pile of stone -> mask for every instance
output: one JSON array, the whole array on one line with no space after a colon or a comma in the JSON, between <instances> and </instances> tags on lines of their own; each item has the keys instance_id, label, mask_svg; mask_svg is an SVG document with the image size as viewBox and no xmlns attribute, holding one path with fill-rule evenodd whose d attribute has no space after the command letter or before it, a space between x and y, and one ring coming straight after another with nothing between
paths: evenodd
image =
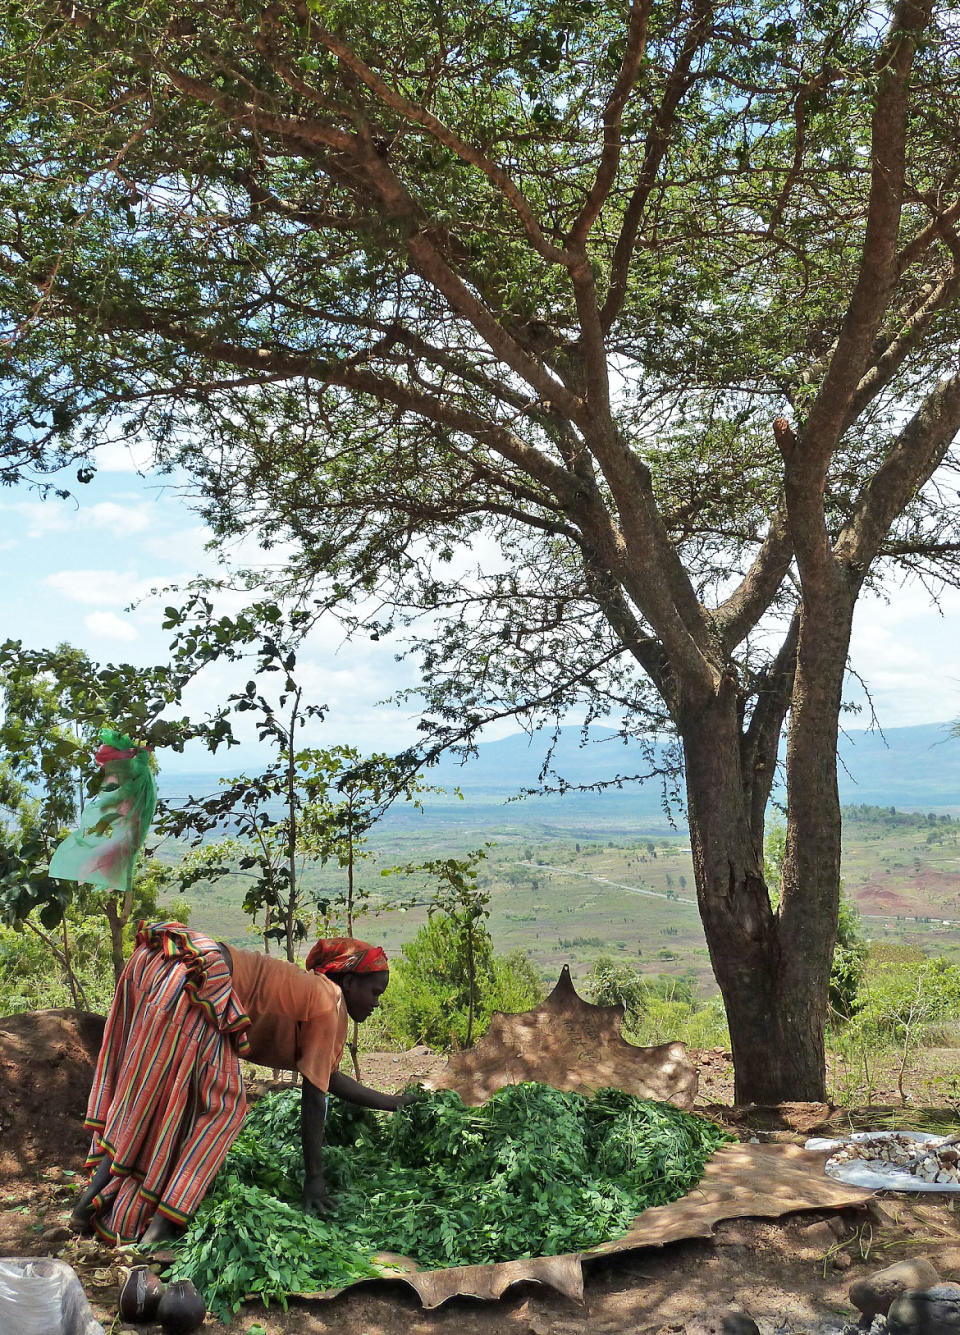
<instances>
[{"instance_id":1,"label":"pile of stone","mask_svg":"<svg viewBox=\"0 0 960 1335\"><path fill-rule=\"evenodd\" d=\"M931 1183L960 1184L960 1152L956 1145L931 1142L922 1143L904 1132L885 1136L864 1138L846 1143L828 1159L828 1165L838 1166L853 1160L860 1160L887 1165Z\"/></svg>"},{"instance_id":2,"label":"pile of stone","mask_svg":"<svg viewBox=\"0 0 960 1335\"><path fill-rule=\"evenodd\" d=\"M893 1265L855 1282L849 1289L850 1300L861 1313L860 1324L845 1327L843 1335L960 1335L960 1284L942 1282L930 1260L918 1258Z\"/></svg>"}]
</instances>

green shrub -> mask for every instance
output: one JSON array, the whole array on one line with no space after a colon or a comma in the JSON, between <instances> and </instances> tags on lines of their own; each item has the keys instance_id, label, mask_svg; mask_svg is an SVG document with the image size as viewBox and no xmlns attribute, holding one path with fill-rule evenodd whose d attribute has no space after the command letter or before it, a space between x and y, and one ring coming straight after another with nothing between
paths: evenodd
<instances>
[{"instance_id":1,"label":"green shrub","mask_svg":"<svg viewBox=\"0 0 960 1335\"><path fill-rule=\"evenodd\" d=\"M18 928L0 923L0 1016L32 1010L68 1007L75 1005L62 962L27 923ZM64 930L71 965L90 1010L106 1014L113 998L115 984L108 924L95 893L79 891L67 910L63 924L49 930L41 928L59 951L64 950ZM141 915L151 920L174 919L187 923L191 909L183 900L166 907L157 906L157 888L162 884L153 875L151 863L137 881L134 913L123 932L124 952L127 957L132 951Z\"/></svg>"},{"instance_id":2,"label":"green shrub","mask_svg":"<svg viewBox=\"0 0 960 1335\"><path fill-rule=\"evenodd\" d=\"M689 978L666 975L655 977L645 975L633 966L603 957L596 962L587 979L591 1000L600 1005L622 1005L625 1011L622 1031L625 1038L640 1045L654 1045L678 1040L694 1048L729 1047L729 1036L721 998L717 994L704 1003L696 997L693 984Z\"/></svg>"},{"instance_id":3,"label":"green shrub","mask_svg":"<svg viewBox=\"0 0 960 1335\"><path fill-rule=\"evenodd\" d=\"M829 996L830 1018L835 1023L849 1020L856 1012L862 1003L861 994L865 969L866 949L862 944L846 947L838 943L834 950L829 981Z\"/></svg>"},{"instance_id":4,"label":"green shrub","mask_svg":"<svg viewBox=\"0 0 960 1335\"><path fill-rule=\"evenodd\" d=\"M73 1006L74 1002L62 969L47 945L27 928L20 930L0 924L0 1015L16 1014L26 1011ZM113 971L106 925L104 918L79 917L72 912L68 916L68 939L73 967L91 1009L104 1013L109 1007L114 989Z\"/></svg>"},{"instance_id":5,"label":"green shrub","mask_svg":"<svg viewBox=\"0 0 960 1335\"><path fill-rule=\"evenodd\" d=\"M645 975L632 965L616 961L608 957L599 957L586 979L590 999L597 1005L622 1005L625 1012L624 1028L633 1025L645 1009L650 995L650 984Z\"/></svg>"},{"instance_id":6,"label":"green shrub","mask_svg":"<svg viewBox=\"0 0 960 1335\"><path fill-rule=\"evenodd\" d=\"M705 1004L666 1000L654 996L650 998L645 1012L629 1030L628 1038L641 1045L656 1045L669 1042L680 1041L693 1048L729 1047L729 1036L721 998L717 995Z\"/></svg>"},{"instance_id":7,"label":"green shrub","mask_svg":"<svg viewBox=\"0 0 960 1335\"><path fill-rule=\"evenodd\" d=\"M871 969L867 971L860 1010L851 1022L866 1040L878 1046L900 1045L912 1035L922 1040L930 1030L944 1027L952 1021L960 1020L960 968L940 957L919 963L905 962Z\"/></svg>"},{"instance_id":8,"label":"green shrub","mask_svg":"<svg viewBox=\"0 0 960 1335\"><path fill-rule=\"evenodd\" d=\"M400 957L391 962L391 981L379 1010L365 1026L365 1046L409 1047L422 1042L435 1049L463 1046L466 1038L468 1010L468 972L463 941L455 923L448 917L436 914L419 930L414 940L403 947ZM485 1033L494 1010L517 1012L529 1009L543 999L544 989L538 973L521 950L502 957L495 956L489 934L480 928L474 932L474 964L477 980L478 1010L474 1023L474 1039Z\"/></svg>"},{"instance_id":9,"label":"green shrub","mask_svg":"<svg viewBox=\"0 0 960 1335\"><path fill-rule=\"evenodd\" d=\"M860 996L864 978L868 947L862 938L860 914L854 905L841 894L838 910L837 934L829 982L829 1002L831 1019L835 1022L849 1020L859 1008L861 1003Z\"/></svg>"},{"instance_id":10,"label":"green shrub","mask_svg":"<svg viewBox=\"0 0 960 1335\"><path fill-rule=\"evenodd\" d=\"M839 1102L873 1102L884 1070L888 1080L891 1061L901 1099L906 1101L908 1071L920 1047L958 1042L960 1027L960 968L943 959L904 959L889 963L889 950L882 951L879 959L872 950L868 959L857 1013L846 1024L828 1033L829 1046L836 1059L832 1064L832 1098Z\"/></svg>"}]
</instances>

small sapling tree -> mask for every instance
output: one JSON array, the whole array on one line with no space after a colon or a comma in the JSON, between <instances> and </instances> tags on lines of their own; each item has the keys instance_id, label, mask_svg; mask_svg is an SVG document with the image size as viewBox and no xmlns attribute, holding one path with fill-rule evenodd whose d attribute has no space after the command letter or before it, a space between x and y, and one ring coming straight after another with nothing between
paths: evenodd
<instances>
[{"instance_id":1,"label":"small sapling tree","mask_svg":"<svg viewBox=\"0 0 960 1335\"><path fill-rule=\"evenodd\" d=\"M476 849L463 858L449 857L429 860L384 870L383 875L425 876L434 886L427 899L418 898L409 902L405 907L426 906L430 918L439 917L448 923L457 946L457 970L462 973L467 1011L465 1045L471 1046L478 1001L477 990L479 940L490 943L485 924L489 916L490 892L478 883L478 867L486 855L485 849Z\"/></svg>"},{"instance_id":2,"label":"small sapling tree","mask_svg":"<svg viewBox=\"0 0 960 1335\"><path fill-rule=\"evenodd\" d=\"M254 677L227 701L234 715L252 715L259 740L270 749L271 760L261 772L222 780L216 793L162 811L158 828L177 837L189 835L195 845L176 872L182 887L234 874L250 878L242 906L255 922L259 915L266 950L277 941L292 962L314 919L345 920L347 934L353 935L355 917L366 908L367 890L357 884L356 871L369 831L396 800L420 804L421 795L431 790L403 759L379 753L363 757L358 749L343 744L327 748L297 746L305 726L324 719L324 706L308 702L297 678L297 651L311 624L310 614L298 608L283 611L276 602L255 603L237 617L218 617L205 593L195 593L183 609L166 608L166 626L177 631L172 648L175 660L195 664L255 655ZM317 888L316 871L331 862L347 873L343 893ZM359 1072L356 1024L349 1044L355 1070ZM269 693L270 674L278 674L279 692Z\"/></svg>"}]
</instances>

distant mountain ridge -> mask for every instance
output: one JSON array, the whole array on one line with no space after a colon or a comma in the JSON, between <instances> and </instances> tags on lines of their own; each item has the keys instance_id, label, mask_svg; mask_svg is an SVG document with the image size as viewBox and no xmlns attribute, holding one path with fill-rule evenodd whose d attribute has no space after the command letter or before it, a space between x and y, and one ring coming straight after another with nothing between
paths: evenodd
<instances>
[{"instance_id":1,"label":"distant mountain ridge","mask_svg":"<svg viewBox=\"0 0 960 1335\"><path fill-rule=\"evenodd\" d=\"M841 736L839 747L839 787L843 804L914 806L960 806L960 739L950 737L948 723L934 723L877 731L851 730ZM446 786L460 785L466 798L470 792L503 793L536 786L548 742L544 735L515 734L501 740L479 744L477 756L461 766L446 757L430 773L430 781ZM621 775L649 772L649 763L638 743L624 743L612 729L591 728L591 741L583 747L579 729L563 729L551 761L551 770L570 784L593 784ZM642 786L659 794L659 779L652 779Z\"/></svg>"},{"instance_id":2,"label":"distant mountain ridge","mask_svg":"<svg viewBox=\"0 0 960 1335\"><path fill-rule=\"evenodd\" d=\"M517 793L540 786L540 771L550 743L550 734L517 734L478 745L477 754L462 765L447 756L425 775L429 783L449 790L461 788L463 803L452 795L427 798L428 812L434 821L461 823L467 815L481 826L539 823L565 825L573 821L592 820L626 830L646 824L665 825L662 781L656 776L641 784L630 782L595 793L576 792L509 802ZM949 736L949 723L890 728L883 733L851 730L840 737L839 789L842 803L960 812L960 740ZM547 783L556 787L558 777L571 785L594 785L621 776L649 773L650 763L638 742L625 744L612 729L592 728L585 746L579 728L563 728L553 753ZM198 796L216 788L215 773L160 773L160 794L176 806L191 793ZM389 825L414 818L400 806L388 818ZM244 766L231 767L226 753L223 773L238 773ZM681 826L684 814L673 806L672 817Z\"/></svg>"}]
</instances>

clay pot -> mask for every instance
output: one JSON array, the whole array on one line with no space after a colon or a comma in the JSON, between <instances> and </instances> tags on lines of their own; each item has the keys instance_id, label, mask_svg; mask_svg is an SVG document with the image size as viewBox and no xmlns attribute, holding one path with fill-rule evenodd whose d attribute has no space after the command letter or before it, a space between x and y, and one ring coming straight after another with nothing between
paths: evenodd
<instances>
[{"instance_id":1,"label":"clay pot","mask_svg":"<svg viewBox=\"0 0 960 1335\"><path fill-rule=\"evenodd\" d=\"M131 1322L149 1322L155 1319L164 1289L162 1282L147 1266L139 1266L131 1270L121 1288L119 1298L119 1311L122 1319Z\"/></svg>"},{"instance_id":2,"label":"clay pot","mask_svg":"<svg viewBox=\"0 0 960 1335\"><path fill-rule=\"evenodd\" d=\"M168 1335L189 1335L202 1324L206 1311L204 1299L189 1280L174 1281L168 1285L160 1301L157 1311L157 1317Z\"/></svg>"}]
</instances>

